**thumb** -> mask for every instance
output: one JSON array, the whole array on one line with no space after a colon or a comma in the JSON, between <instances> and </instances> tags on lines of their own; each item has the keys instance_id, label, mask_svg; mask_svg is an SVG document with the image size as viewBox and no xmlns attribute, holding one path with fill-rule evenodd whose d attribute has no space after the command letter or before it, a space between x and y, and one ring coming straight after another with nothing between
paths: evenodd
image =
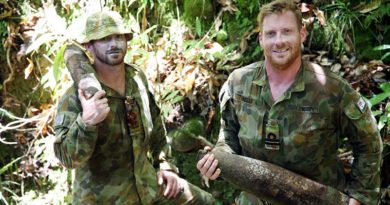
<instances>
[{"instance_id":1,"label":"thumb","mask_svg":"<svg viewBox=\"0 0 390 205\"><path fill-rule=\"evenodd\" d=\"M164 180L163 178L163 174L164 173L160 172L158 174L158 185L162 185Z\"/></svg>"},{"instance_id":2,"label":"thumb","mask_svg":"<svg viewBox=\"0 0 390 205\"><path fill-rule=\"evenodd\" d=\"M83 91L80 89L78 89L79 98L82 104L86 101L86 96L85 96Z\"/></svg>"}]
</instances>

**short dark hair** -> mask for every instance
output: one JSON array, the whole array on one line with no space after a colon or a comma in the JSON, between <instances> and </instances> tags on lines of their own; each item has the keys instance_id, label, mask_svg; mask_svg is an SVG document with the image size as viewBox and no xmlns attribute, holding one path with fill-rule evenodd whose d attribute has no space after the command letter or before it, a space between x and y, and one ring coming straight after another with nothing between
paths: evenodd
<instances>
[{"instance_id":1,"label":"short dark hair","mask_svg":"<svg viewBox=\"0 0 390 205\"><path fill-rule=\"evenodd\" d=\"M269 15L274 14L281 14L287 11L292 11L297 20L298 28L301 29L302 25L302 14L297 4L292 0L276 0L272 2L264 5L263 5L261 9L257 18L257 20L260 31L262 30L264 18Z\"/></svg>"}]
</instances>

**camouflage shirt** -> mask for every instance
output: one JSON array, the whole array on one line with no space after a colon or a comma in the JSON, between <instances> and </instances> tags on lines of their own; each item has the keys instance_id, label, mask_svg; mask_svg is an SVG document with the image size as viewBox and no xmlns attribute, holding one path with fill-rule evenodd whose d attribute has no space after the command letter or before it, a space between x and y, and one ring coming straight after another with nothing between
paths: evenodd
<instances>
[{"instance_id":1,"label":"camouflage shirt","mask_svg":"<svg viewBox=\"0 0 390 205\"><path fill-rule=\"evenodd\" d=\"M372 115L369 106L364 100L347 82L336 75L308 62L304 62L294 82L278 101L274 103L262 61L243 68L235 70L224 85L220 95L222 118L221 130L216 149L234 153L270 162L322 183L336 188L366 204L377 204L379 197L380 178L379 174L382 148L382 143L375 120ZM351 173L347 176L344 171L342 162L338 159L337 152L343 137L347 137L353 151L354 160Z\"/></svg>"},{"instance_id":2,"label":"camouflage shirt","mask_svg":"<svg viewBox=\"0 0 390 205\"><path fill-rule=\"evenodd\" d=\"M165 131L159 109L156 105L152 95L148 92L146 78L141 71L130 66L126 65L126 84L125 97L121 95L112 89L102 84L110 107L110 111L106 119L96 126L87 126L81 119L82 108L75 88L71 87L60 100L55 123L56 140L54 146L56 155L64 166L68 168L76 168L73 192L73 204L142 204L152 204L157 194L156 170L160 169L177 171L175 167L166 160L170 155L170 148L167 143Z\"/></svg>"}]
</instances>

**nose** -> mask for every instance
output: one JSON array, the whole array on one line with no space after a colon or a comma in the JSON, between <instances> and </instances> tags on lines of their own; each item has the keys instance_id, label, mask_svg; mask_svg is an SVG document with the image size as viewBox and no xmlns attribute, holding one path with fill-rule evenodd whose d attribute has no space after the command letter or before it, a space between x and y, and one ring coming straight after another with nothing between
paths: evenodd
<instances>
[{"instance_id":1,"label":"nose","mask_svg":"<svg viewBox=\"0 0 390 205\"><path fill-rule=\"evenodd\" d=\"M284 39L283 35L279 32L276 34L275 43L277 45L282 45L284 43Z\"/></svg>"},{"instance_id":2,"label":"nose","mask_svg":"<svg viewBox=\"0 0 390 205\"><path fill-rule=\"evenodd\" d=\"M110 44L109 44L111 48L117 48L118 46L118 39L116 38L111 38L110 40Z\"/></svg>"}]
</instances>

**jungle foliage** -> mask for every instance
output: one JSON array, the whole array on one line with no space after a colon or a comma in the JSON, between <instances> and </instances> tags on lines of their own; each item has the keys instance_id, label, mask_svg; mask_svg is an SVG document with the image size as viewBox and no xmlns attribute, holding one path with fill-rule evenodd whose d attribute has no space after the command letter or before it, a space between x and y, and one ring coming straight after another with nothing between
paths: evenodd
<instances>
[{"instance_id":1,"label":"jungle foliage","mask_svg":"<svg viewBox=\"0 0 390 205\"><path fill-rule=\"evenodd\" d=\"M0 0L0 40L3 45L0 49L0 92L0 204L69 204L73 172L63 169L55 158L52 145L55 138L52 126L58 99L73 82L65 67L62 56L66 43L81 36L82 24L86 14L104 8L115 10L121 13L134 34L125 61L143 67L162 112L174 150L174 156L183 177L212 193L218 200L218 204L232 204L238 191L222 180L210 182L201 178L195 168L196 152L188 148L187 142L193 142L201 148L206 142L216 143L219 127L218 93L223 83L234 69L262 59L262 51L258 45L256 19L259 9L268 0L99 0ZM316 0L312 1L301 1L301 8L309 35L304 45L304 58L317 62L325 68L330 69L346 79L370 101L385 145L382 172L382 204L390 204L390 147L390 33L388 24L390 17L390 2L383 0L348 1L344 0ZM348 153L347 147L339 149L342 154ZM351 156L343 155L347 163ZM204 185L210 183L210 188Z\"/></svg>"}]
</instances>

